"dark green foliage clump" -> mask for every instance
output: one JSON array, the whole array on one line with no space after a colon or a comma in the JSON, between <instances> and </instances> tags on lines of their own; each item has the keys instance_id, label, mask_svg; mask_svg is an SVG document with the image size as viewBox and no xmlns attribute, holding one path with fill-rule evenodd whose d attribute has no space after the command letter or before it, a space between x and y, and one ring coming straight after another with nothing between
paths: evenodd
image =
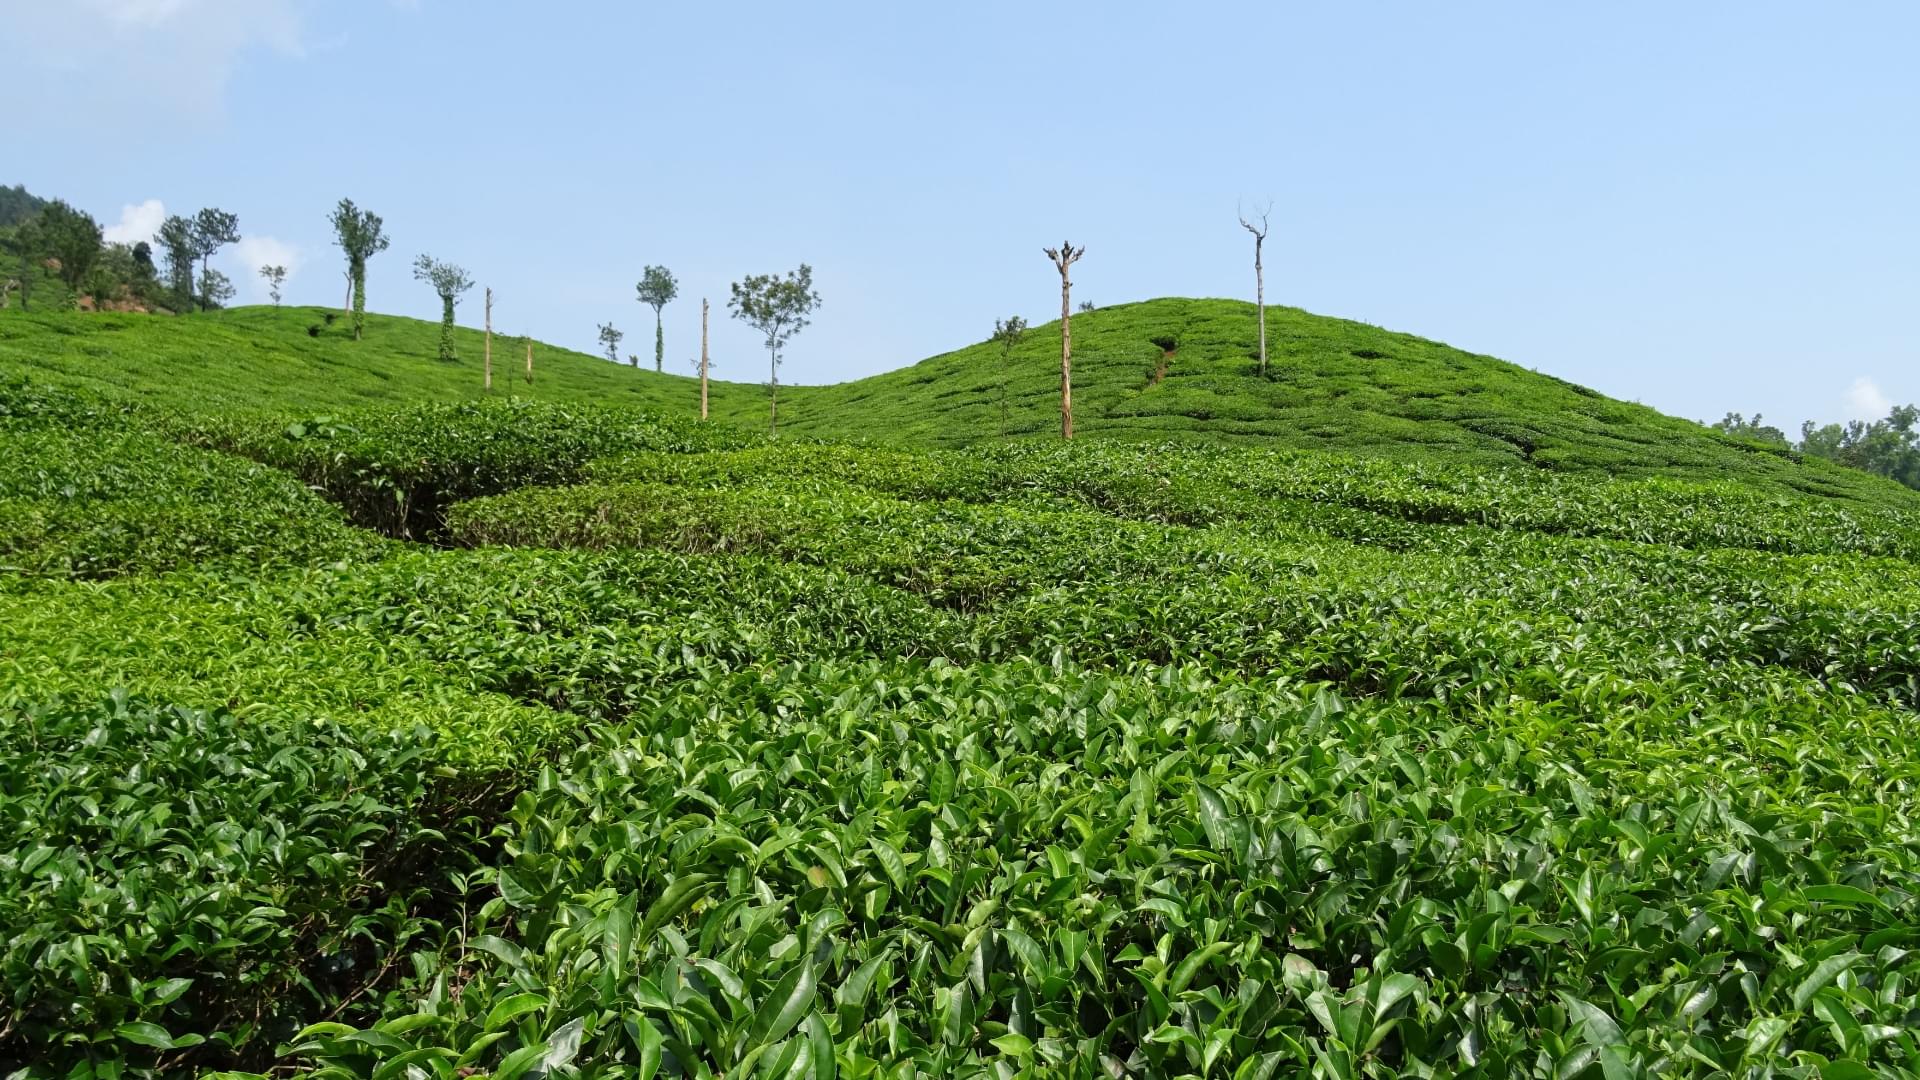
<instances>
[{"instance_id":1,"label":"dark green foliage clump","mask_svg":"<svg viewBox=\"0 0 1920 1080\"><path fill-rule=\"evenodd\" d=\"M431 917L450 872L471 869L480 852L436 787L432 734L424 729L371 735L323 724L259 725L226 712L181 709L118 697L91 706L56 702L0 709L0 939L0 1060L27 1065L26 1077L79 1076L68 1069L119 1063L136 1075L176 1075L203 1066L270 1063L275 1042L324 1017L377 1017L385 979L414 939L440 930Z\"/></svg>"},{"instance_id":2,"label":"dark green foliage clump","mask_svg":"<svg viewBox=\"0 0 1920 1080\"><path fill-rule=\"evenodd\" d=\"M93 578L194 567L284 565L373 556L381 546L378 540L350 527L339 512L285 473L219 453L185 447L143 428L138 414L87 395L14 382L0 386L0 568L27 575Z\"/></svg>"},{"instance_id":3,"label":"dark green foliage clump","mask_svg":"<svg viewBox=\"0 0 1920 1080\"><path fill-rule=\"evenodd\" d=\"M592 458L632 450L688 451L737 445L744 440L733 431L631 409L577 408L515 400L504 400L350 413L285 423L277 419L240 418L196 424L184 434L189 440L241 454L286 470L338 502L356 522L394 537L425 538L438 533L446 508L459 500L511 490L526 485L565 483L579 477Z\"/></svg>"}]
</instances>

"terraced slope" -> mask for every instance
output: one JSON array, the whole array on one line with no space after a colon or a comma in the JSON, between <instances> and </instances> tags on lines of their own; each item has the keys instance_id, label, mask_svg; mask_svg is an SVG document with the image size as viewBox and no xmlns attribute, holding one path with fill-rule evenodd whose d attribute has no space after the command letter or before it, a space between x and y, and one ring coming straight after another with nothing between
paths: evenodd
<instances>
[{"instance_id":1,"label":"terraced slope","mask_svg":"<svg viewBox=\"0 0 1920 1080\"><path fill-rule=\"evenodd\" d=\"M369 313L365 339L352 341L346 318L331 309L243 307L181 317L136 314L15 311L0 313L0 375L11 374L177 411L202 412L261 409L317 413L359 406L472 400L482 398L482 333L465 327L456 329L457 363L445 364L437 360L438 323ZM641 405L672 413L697 414L697 380L607 362L604 358L536 342L534 381L524 379L525 354L519 338L495 335L495 396L559 402ZM764 392L753 386L715 383L710 401L718 416L758 407Z\"/></svg>"},{"instance_id":2,"label":"terraced slope","mask_svg":"<svg viewBox=\"0 0 1920 1080\"><path fill-rule=\"evenodd\" d=\"M1510 364L1400 333L1281 307L1268 311L1271 362L1265 378L1256 370L1254 308L1238 301L1161 299L1103 309L1074 318L1076 429L1082 439L1168 440L1322 450L1421 462L1720 481L1890 505L1920 505L1913 493L1860 473L1740 440ZM437 326L417 320L372 316L367 340L355 343L319 309L244 308L184 318L15 312L0 318L0 369L188 411L268 408L314 414L369 404L472 400L481 397L478 333L460 330L460 363L446 366L434 359ZM1006 438L1049 437L1058 429L1058 330L1052 323L1032 330L1007 365L992 343L975 344L880 376L829 386L783 388L781 422L788 436L871 440L911 446L957 446ZM639 405L684 417L697 408L695 380L610 364L599 358L537 344L535 383L520 379L523 356L513 339L496 339L496 396ZM715 420L750 431L765 423L765 389L757 385L715 382L710 395Z\"/></svg>"},{"instance_id":3,"label":"terraced slope","mask_svg":"<svg viewBox=\"0 0 1920 1080\"><path fill-rule=\"evenodd\" d=\"M1283 308L1269 308L1269 368L1265 378L1257 373L1255 308L1240 301L1160 299L1077 314L1073 320L1075 425L1078 438L1172 439L1336 451L1417 461L1523 466L1555 471L1729 479L1818 493L1904 502L1905 495L1851 471L1737 439L1504 361L1364 324ZM912 445L960 445L1011 435L1045 435L1058 431L1059 328L1054 322L1030 331L1009 370L992 342L973 345L881 376L811 390L787 412L789 430L838 437L866 437Z\"/></svg>"}]
</instances>

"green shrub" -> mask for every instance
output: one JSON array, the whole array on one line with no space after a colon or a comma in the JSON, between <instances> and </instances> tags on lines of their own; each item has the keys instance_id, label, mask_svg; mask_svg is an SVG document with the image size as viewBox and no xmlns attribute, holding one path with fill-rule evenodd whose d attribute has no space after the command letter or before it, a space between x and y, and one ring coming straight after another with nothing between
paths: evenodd
<instances>
[{"instance_id":1,"label":"green shrub","mask_svg":"<svg viewBox=\"0 0 1920 1080\"><path fill-rule=\"evenodd\" d=\"M382 546L379 539L348 526L337 510L279 471L215 452L178 446L160 437L122 430L48 427L0 430L0 570L42 576L103 577L187 567L283 565L373 556Z\"/></svg>"},{"instance_id":2,"label":"green shrub","mask_svg":"<svg viewBox=\"0 0 1920 1080\"><path fill-rule=\"evenodd\" d=\"M684 452L737 446L746 440L731 430L629 408L565 406L513 399L364 411L292 422L258 417L193 421L181 434L189 440L236 453L284 469L337 501L356 522L394 537L425 538L438 534L446 508L458 501L532 485L567 483L580 477L591 459L634 449Z\"/></svg>"},{"instance_id":3,"label":"green shrub","mask_svg":"<svg viewBox=\"0 0 1920 1080\"><path fill-rule=\"evenodd\" d=\"M375 1017L385 982L415 940L431 940L445 929L434 918L452 903L450 874L470 870L479 851L446 794L436 795L431 732L416 729L375 737L324 724L262 725L226 713L179 709L116 696L99 705L47 704L0 710L0 924L0 973L6 989L0 1012L0 1059L28 1065L24 1076L113 1075L116 1065L139 1075L168 1075L209 1064L259 1065L270 1060L275 1041L322 1017Z\"/></svg>"}]
</instances>

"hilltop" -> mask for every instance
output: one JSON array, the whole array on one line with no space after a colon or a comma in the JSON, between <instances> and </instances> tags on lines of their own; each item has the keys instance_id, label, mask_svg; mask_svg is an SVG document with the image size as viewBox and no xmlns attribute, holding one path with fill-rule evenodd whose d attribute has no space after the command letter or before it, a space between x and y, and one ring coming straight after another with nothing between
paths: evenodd
<instances>
[{"instance_id":1,"label":"hilltop","mask_svg":"<svg viewBox=\"0 0 1920 1080\"><path fill-rule=\"evenodd\" d=\"M1516 365L1410 335L1288 308L1268 308L1270 367L1262 377L1255 359L1253 305L1231 300L1157 299L1074 316L1076 433L1081 439L1167 440L1329 451L1425 463L1743 482L1756 487L1910 507L1915 497L1893 484L1779 447L1746 441ZM457 330L458 365L436 361L437 323L370 314L366 340L355 342L329 309L244 307L177 318L34 311L0 318L0 367L49 381L191 411L263 409L311 414L353 407L481 398L481 334L467 327ZM1053 434L1058 426L1058 327L1051 323L1031 328L1006 365L995 342L975 344L881 375L834 385L782 387L781 426L788 435L938 448ZM495 336L495 394L566 403L627 404L688 416L698 407L696 379L610 363L599 357L535 342L535 379L527 384L520 338ZM712 418L751 431L765 424L765 388L757 384L714 381L709 389Z\"/></svg>"}]
</instances>

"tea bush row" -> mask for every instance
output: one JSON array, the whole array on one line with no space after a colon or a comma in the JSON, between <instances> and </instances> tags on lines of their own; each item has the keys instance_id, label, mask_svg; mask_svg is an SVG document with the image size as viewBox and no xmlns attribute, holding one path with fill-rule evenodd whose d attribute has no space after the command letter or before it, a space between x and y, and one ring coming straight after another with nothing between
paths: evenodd
<instances>
[{"instance_id":1,"label":"tea bush row","mask_svg":"<svg viewBox=\"0 0 1920 1080\"><path fill-rule=\"evenodd\" d=\"M372 734L319 722L256 724L224 710L191 710L116 696L94 704L55 700L0 709L0 824L10 839L0 861L0 968L0 1060L176 1071L192 1065L270 1063L275 1042L322 1018L376 1018L375 1000L364 995L419 940L438 940L448 873L473 871L483 855L451 794L437 790L448 774L434 763L434 736L424 728Z\"/></svg>"},{"instance_id":2,"label":"tea bush row","mask_svg":"<svg viewBox=\"0 0 1920 1080\"><path fill-rule=\"evenodd\" d=\"M869 663L732 673L688 684L546 773L510 812L497 893L417 986L414 1006L367 1029L322 1023L301 1034L293 1049L322 1076L363 1076L400 1061L431 1075L577 1070L581 1075L1106 1076L1661 1075L1774 1071L1778 1075L1891 1075L1920 1065L1911 994L1920 963L1907 948L1920 907L1911 815L1914 764L1894 714L1862 715L1845 744L1830 739L1825 709L1792 707L1756 727L1752 701L1667 709L1608 725L1525 704L1463 711L1353 704L1311 685L1221 680L1189 667L1111 676L1060 666Z\"/></svg>"}]
</instances>

